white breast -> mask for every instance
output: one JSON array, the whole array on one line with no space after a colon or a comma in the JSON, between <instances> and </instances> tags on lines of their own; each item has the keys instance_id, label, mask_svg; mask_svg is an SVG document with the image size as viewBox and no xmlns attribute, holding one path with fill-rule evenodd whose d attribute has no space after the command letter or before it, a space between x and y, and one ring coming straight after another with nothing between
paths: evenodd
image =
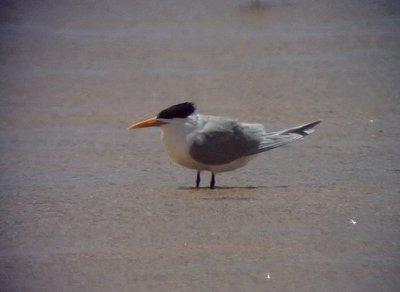
<instances>
[{"instance_id":1,"label":"white breast","mask_svg":"<svg viewBox=\"0 0 400 292\"><path fill-rule=\"evenodd\" d=\"M192 159L189 153L190 146L192 142L196 132L198 128L197 120L196 116L184 119L174 119L170 121L167 125L162 126L162 132L161 139L165 149L168 154L172 160L179 164L188 168L200 170L205 170L206 166Z\"/></svg>"}]
</instances>

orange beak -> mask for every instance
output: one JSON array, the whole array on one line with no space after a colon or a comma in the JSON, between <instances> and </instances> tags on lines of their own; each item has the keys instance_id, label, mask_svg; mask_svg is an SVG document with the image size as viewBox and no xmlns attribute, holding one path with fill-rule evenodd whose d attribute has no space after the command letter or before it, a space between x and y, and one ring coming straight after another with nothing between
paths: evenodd
<instances>
[{"instance_id":1,"label":"orange beak","mask_svg":"<svg viewBox=\"0 0 400 292\"><path fill-rule=\"evenodd\" d=\"M140 121L132 125L127 128L128 130L140 128L151 127L158 127L166 123L161 121L156 118L158 117L153 117L148 119Z\"/></svg>"}]
</instances>

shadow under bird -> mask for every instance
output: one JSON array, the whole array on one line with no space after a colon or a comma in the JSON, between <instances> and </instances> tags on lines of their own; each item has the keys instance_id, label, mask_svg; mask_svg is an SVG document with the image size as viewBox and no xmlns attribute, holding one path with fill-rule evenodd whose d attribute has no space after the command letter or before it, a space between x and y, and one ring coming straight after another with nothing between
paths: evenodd
<instances>
[{"instance_id":1,"label":"shadow under bird","mask_svg":"<svg viewBox=\"0 0 400 292\"><path fill-rule=\"evenodd\" d=\"M200 171L211 171L210 189L215 188L215 173L231 171L244 166L259 154L295 141L312 133L319 120L311 123L275 132L266 132L262 124L248 123L239 122L233 119L222 117L199 114L195 113L195 105L189 101L171 106L163 110L156 116L133 124L128 129L135 129L149 127L160 127L162 131L161 139L165 149L172 160L183 166L197 171L196 188L200 186Z\"/></svg>"}]
</instances>

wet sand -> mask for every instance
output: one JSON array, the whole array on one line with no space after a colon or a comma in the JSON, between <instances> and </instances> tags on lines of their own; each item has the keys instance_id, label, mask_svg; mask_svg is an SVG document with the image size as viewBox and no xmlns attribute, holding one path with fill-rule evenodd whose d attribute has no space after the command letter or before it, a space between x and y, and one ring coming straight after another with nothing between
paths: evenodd
<instances>
[{"instance_id":1,"label":"wet sand","mask_svg":"<svg viewBox=\"0 0 400 292\"><path fill-rule=\"evenodd\" d=\"M0 134L1 144L0 193L0 291L398 291L400 287L400 102L400 4L396 1L263 1L260 8L251 7L248 1L149 1L24 1L2 1L0 33ZM195 101L201 112L236 117L244 121L263 123L272 131L323 118L314 134L295 144L266 153L242 169L217 176L217 190L193 189L195 172L177 166L170 161L160 145L158 128L129 132L125 128L136 120L153 115L169 105L184 101ZM203 186L209 183L209 174L203 174Z\"/></svg>"}]
</instances>

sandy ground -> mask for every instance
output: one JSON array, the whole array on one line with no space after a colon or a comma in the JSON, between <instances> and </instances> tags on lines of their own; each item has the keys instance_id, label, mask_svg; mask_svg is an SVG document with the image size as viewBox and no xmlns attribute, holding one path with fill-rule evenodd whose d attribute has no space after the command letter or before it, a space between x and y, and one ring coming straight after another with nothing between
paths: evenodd
<instances>
[{"instance_id":1,"label":"sandy ground","mask_svg":"<svg viewBox=\"0 0 400 292\"><path fill-rule=\"evenodd\" d=\"M1 140L0 215L0 291L400 291L400 276L400 5L398 1L265 0L259 8L251 7L248 1L218 1L149 0L145 1L2 1L0 32L0 136ZM195 101L201 112L236 117L244 121L264 123L268 129L276 130L322 118L323 122L314 134L298 143L266 153L243 169L217 176L217 190L193 189L195 172L179 167L167 158L159 142L159 129L126 132L126 127L135 121L156 114L165 107L183 101ZM208 185L209 175L204 174L203 185Z\"/></svg>"}]
</instances>

